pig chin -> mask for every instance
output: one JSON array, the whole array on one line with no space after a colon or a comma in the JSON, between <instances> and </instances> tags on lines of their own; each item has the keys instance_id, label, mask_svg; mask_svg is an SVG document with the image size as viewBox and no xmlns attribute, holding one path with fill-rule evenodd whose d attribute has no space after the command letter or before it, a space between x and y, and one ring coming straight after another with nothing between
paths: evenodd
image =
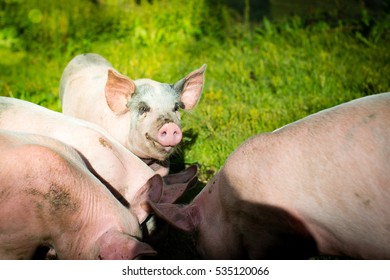
<instances>
[{"instance_id":1,"label":"pig chin","mask_svg":"<svg viewBox=\"0 0 390 280\"><path fill-rule=\"evenodd\" d=\"M158 141L147 133L145 133L146 143L147 148L146 150L146 154L151 158L158 159L156 160L162 161L166 160L174 151L176 147L169 146L165 146L161 145Z\"/></svg>"}]
</instances>

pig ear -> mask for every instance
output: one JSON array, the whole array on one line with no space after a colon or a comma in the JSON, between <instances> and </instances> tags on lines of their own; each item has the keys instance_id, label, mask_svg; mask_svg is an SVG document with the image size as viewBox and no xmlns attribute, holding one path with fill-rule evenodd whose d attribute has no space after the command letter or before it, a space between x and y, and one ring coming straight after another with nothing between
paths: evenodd
<instances>
[{"instance_id":1,"label":"pig ear","mask_svg":"<svg viewBox=\"0 0 390 280\"><path fill-rule=\"evenodd\" d=\"M164 183L168 185L172 184L189 182L191 180L196 176L198 171L198 167L196 165L192 165L183 171L173 174L169 174L163 177Z\"/></svg>"},{"instance_id":2,"label":"pig ear","mask_svg":"<svg viewBox=\"0 0 390 280\"><path fill-rule=\"evenodd\" d=\"M145 243L139 241L133 237L129 235L120 232L118 231L110 230L105 233L97 240L97 244L99 247L99 251L97 259L116 260L128 260L137 258L143 255L155 255L156 251L152 247Z\"/></svg>"},{"instance_id":3,"label":"pig ear","mask_svg":"<svg viewBox=\"0 0 390 280\"><path fill-rule=\"evenodd\" d=\"M108 71L108 77L105 88L105 94L107 103L110 109L114 112L118 114L124 113L128 110L127 107L128 100L130 99L133 94L135 90L135 85L133 81L127 77L116 72L110 69Z\"/></svg>"},{"instance_id":4,"label":"pig ear","mask_svg":"<svg viewBox=\"0 0 390 280\"><path fill-rule=\"evenodd\" d=\"M198 207L194 205L192 206L179 206L174 204L164 203L159 203L157 204L149 201L147 204L148 207L152 208L156 215L165 220L170 224L175 227L184 231L190 232L195 231L198 227L200 223L201 217L200 212Z\"/></svg>"},{"instance_id":5,"label":"pig ear","mask_svg":"<svg viewBox=\"0 0 390 280\"><path fill-rule=\"evenodd\" d=\"M160 202L163 191L163 184L162 177L158 174L156 174L153 176L138 190L133 199L130 203L132 209L136 215L140 224L144 221L148 215L148 213L142 205L147 201Z\"/></svg>"},{"instance_id":6,"label":"pig ear","mask_svg":"<svg viewBox=\"0 0 390 280\"><path fill-rule=\"evenodd\" d=\"M184 104L184 109L189 110L194 108L198 102L200 98L202 91L204 83L204 73L206 69L206 63L202 67L190 73L186 77L175 83L174 88L180 95L181 102Z\"/></svg>"},{"instance_id":7,"label":"pig ear","mask_svg":"<svg viewBox=\"0 0 390 280\"><path fill-rule=\"evenodd\" d=\"M177 201L186 191L195 185L198 181L197 175L188 182L184 183L179 183L167 185L164 186L163 191L161 198L159 202L162 203L173 203Z\"/></svg>"},{"instance_id":8,"label":"pig ear","mask_svg":"<svg viewBox=\"0 0 390 280\"><path fill-rule=\"evenodd\" d=\"M196 165L194 165L179 173L174 174L170 174L163 177L164 183L163 193L161 198L159 202L162 203L173 203L177 201L187 190L196 185L198 181L197 173L198 169Z\"/></svg>"}]
</instances>

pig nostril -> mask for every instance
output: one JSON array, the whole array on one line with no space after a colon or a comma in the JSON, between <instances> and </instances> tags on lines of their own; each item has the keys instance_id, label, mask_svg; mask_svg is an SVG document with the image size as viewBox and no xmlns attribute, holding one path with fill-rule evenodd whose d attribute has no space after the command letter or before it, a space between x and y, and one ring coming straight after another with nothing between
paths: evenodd
<instances>
[{"instance_id":1,"label":"pig nostril","mask_svg":"<svg viewBox=\"0 0 390 280\"><path fill-rule=\"evenodd\" d=\"M173 147L177 145L181 140L182 136L182 133L180 129L176 124L172 123L166 123L160 129L157 135L157 139L156 139L158 143L165 147Z\"/></svg>"}]
</instances>

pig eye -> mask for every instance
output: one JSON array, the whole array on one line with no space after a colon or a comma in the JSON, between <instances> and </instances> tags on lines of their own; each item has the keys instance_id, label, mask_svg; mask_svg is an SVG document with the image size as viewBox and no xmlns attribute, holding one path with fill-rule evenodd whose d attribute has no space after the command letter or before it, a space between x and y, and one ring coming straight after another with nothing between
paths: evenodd
<instances>
[{"instance_id":1,"label":"pig eye","mask_svg":"<svg viewBox=\"0 0 390 280\"><path fill-rule=\"evenodd\" d=\"M184 103L180 102L179 102L175 103L175 105L173 111L175 112L179 110L179 108L185 109L184 108Z\"/></svg>"},{"instance_id":2,"label":"pig eye","mask_svg":"<svg viewBox=\"0 0 390 280\"><path fill-rule=\"evenodd\" d=\"M143 114L148 112L150 111L150 107L146 104L145 103L141 103L139 106L139 115L143 115Z\"/></svg>"}]
</instances>

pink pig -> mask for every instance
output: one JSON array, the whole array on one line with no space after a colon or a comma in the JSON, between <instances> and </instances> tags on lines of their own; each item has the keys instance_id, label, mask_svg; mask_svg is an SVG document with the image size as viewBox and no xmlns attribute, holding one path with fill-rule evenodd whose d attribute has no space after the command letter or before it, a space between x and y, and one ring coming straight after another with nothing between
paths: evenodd
<instances>
[{"instance_id":1,"label":"pink pig","mask_svg":"<svg viewBox=\"0 0 390 280\"><path fill-rule=\"evenodd\" d=\"M141 158L162 175L166 175L168 170L168 159L182 139L182 132L180 126L180 108L187 110L193 109L199 101L202 91L204 80L205 65L189 74L175 84L160 83L149 79L132 80L116 71L109 62L98 54L81 54L72 59L66 67L61 78L60 93L63 113L98 124L102 127L117 140L136 155Z\"/></svg>"},{"instance_id":2,"label":"pink pig","mask_svg":"<svg viewBox=\"0 0 390 280\"><path fill-rule=\"evenodd\" d=\"M229 156L222 168L190 204L181 207L171 204L148 203L156 213L176 227L193 233L200 253L206 258L221 259L247 258L256 259L283 259L306 258L319 254L345 256L361 259L390 259L390 93L383 93L362 98L322 111L285 126L271 133L260 134L248 140Z\"/></svg>"},{"instance_id":3,"label":"pink pig","mask_svg":"<svg viewBox=\"0 0 390 280\"><path fill-rule=\"evenodd\" d=\"M88 169L83 160L73 148L51 138L36 135L0 130L0 259L30 259L36 257L40 248L49 248L54 249L59 259L133 259L146 254L155 254L154 250L148 245L139 241L141 234L137 218L128 211Z\"/></svg>"},{"instance_id":4,"label":"pink pig","mask_svg":"<svg viewBox=\"0 0 390 280\"><path fill-rule=\"evenodd\" d=\"M55 112L33 103L13 98L0 97L0 129L5 129L15 131L37 134L51 137L61 141L75 148L82 156L93 172L112 192L117 194L118 199L124 198L131 205L131 209L137 216L140 222L144 221L148 214L140 205L148 199L149 193L141 191L145 184L158 185L163 184L162 178L143 162L109 135L105 130L94 124ZM173 202L193 183L196 178L197 167L192 167L182 173L169 175L164 178L164 188L161 202Z\"/></svg>"}]
</instances>

